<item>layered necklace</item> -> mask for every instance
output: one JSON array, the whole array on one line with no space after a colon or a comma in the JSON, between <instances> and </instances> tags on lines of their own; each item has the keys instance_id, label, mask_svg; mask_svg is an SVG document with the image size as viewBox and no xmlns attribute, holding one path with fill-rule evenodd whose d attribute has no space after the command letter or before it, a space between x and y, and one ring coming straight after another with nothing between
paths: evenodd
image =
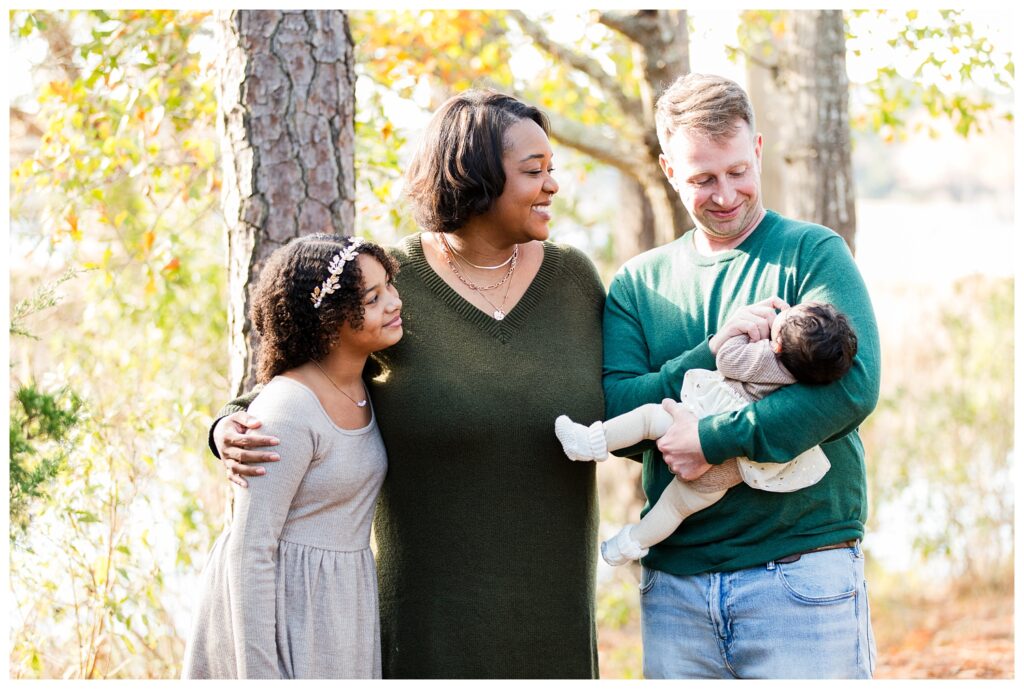
<instances>
[{"instance_id":1,"label":"layered necklace","mask_svg":"<svg viewBox=\"0 0 1024 689\"><path fill-rule=\"evenodd\" d=\"M511 256L503 262L494 266L479 266L470 262L450 246L445 233L437 233L445 250L445 258L449 267L459 280L483 299L493 310L492 316L496 320L501 321L507 316L503 310L509 293L512 276L518 263L519 245L515 245ZM508 265L509 267L504 276L494 284L485 286L479 286L470 280L459 267L460 259L469 266L484 270L496 270ZM499 305L495 305L484 292L497 289L505 284L504 295Z\"/></svg>"},{"instance_id":2,"label":"layered necklace","mask_svg":"<svg viewBox=\"0 0 1024 689\"><path fill-rule=\"evenodd\" d=\"M323 374L335 389L342 394L358 407L362 408L367 405L368 400L365 398L360 401L359 402L339 387L316 360L311 360Z\"/></svg>"}]
</instances>

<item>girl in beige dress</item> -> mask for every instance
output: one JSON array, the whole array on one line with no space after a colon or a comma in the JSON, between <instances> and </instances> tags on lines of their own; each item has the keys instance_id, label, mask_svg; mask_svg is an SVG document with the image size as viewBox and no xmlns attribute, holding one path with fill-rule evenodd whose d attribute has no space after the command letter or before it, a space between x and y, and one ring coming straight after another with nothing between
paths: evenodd
<instances>
[{"instance_id":1,"label":"girl in beige dress","mask_svg":"<svg viewBox=\"0 0 1024 689\"><path fill-rule=\"evenodd\" d=\"M369 546L372 516L387 466L385 451L362 379L369 354L397 343L402 336L401 302L392 282L396 264L377 246L356 238L319 234L296 239L275 252L265 265L254 293L250 316L259 333L258 378L265 385L249 409L281 443L272 448L280 459L266 466L266 476L246 489L234 486L232 519L214 545L203 572L193 628L186 649L183 678L379 678L381 674L380 632L375 563Z\"/></svg>"}]
</instances>

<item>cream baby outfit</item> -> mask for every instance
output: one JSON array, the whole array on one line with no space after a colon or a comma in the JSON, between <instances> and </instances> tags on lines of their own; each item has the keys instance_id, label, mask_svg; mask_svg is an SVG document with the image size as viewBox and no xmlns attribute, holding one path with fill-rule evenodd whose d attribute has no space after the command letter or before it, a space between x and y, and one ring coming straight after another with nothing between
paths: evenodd
<instances>
[{"instance_id":1,"label":"cream baby outfit","mask_svg":"<svg viewBox=\"0 0 1024 689\"><path fill-rule=\"evenodd\" d=\"M791 492L817 483L831 466L821 448L816 446L787 462L756 462L746 458L733 458L715 466L695 481L674 480L638 525L628 525L614 537L600 544L602 555L609 564L618 565L644 556L648 548L670 536L686 517L719 501L729 488L743 482L756 489L774 492ZM796 380L777 358L768 339L751 342L746 335L736 335L722 344L716 357L717 371L691 369L685 373L681 393L681 403L698 418L739 409ZM647 439L659 439L672 426L672 416L659 405L647 404L617 417L585 427L563 416L556 419L556 433L570 459L603 461L609 452L629 447Z\"/></svg>"}]
</instances>

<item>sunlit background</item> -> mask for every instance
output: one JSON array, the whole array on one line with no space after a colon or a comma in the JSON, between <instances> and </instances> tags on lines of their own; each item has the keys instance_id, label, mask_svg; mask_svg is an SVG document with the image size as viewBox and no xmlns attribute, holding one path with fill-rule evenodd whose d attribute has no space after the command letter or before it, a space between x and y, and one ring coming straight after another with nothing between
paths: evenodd
<instances>
[{"instance_id":1,"label":"sunlit background","mask_svg":"<svg viewBox=\"0 0 1024 689\"><path fill-rule=\"evenodd\" d=\"M29 448L20 453L38 480L15 497L12 473L9 662L14 677L177 677L199 569L223 522L227 485L206 446L206 428L227 396L226 272L213 83L217 42L205 13L75 14L18 11L11 14L8 84L11 106L10 243L12 427L23 423ZM871 515L865 540L882 676L1013 676L1013 426L1014 125L1012 121L1011 14L966 10L955 19L972 32L961 40L924 31L909 42L890 43L906 26L942 26L939 13L848 13L847 65L857 198L856 259L873 298L883 345L882 400L862 429L869 469ZM386 50L399 31L458 50L450 33L461 19L452 12L359 12L349 13L357 54L357 232L387 244L415 229L401 197L400 173L427 119L445 93L470 84L415 70L415 53L397 57ZM553 141L560 184L552 239L576 245L592 256L607 284L622 259L614 247L620 173ZM598 563L602 677L640 676L638 566L611 568ZM742 27L756 26L782 37L786 23L763 13L690 11L690 69L722 74L748 85ZM552 57L535 47L514 20L503 20L507 67L516 90L548 110L575 96L575 84L551 84ZM624 60L608 29L585 11L529 13L556 42L577 47L613 73ZM603 538L638 517L643 500L636 464L611 461L599 466ZM894 83L919 84L964 101L951 114L877 90L881 71ZM980 625L993 631L981 641L948 631ZM482 53L450 55L455 62L493 59ZM66 412L66 431L42 422ZM25 416L25 388L39 414ZM929 653L946 665L921 669ZM949 617L936 618L935 601L943 601ZM967 56L982 54L992 63L970 64Z\"/></svg>"}]
</instances>

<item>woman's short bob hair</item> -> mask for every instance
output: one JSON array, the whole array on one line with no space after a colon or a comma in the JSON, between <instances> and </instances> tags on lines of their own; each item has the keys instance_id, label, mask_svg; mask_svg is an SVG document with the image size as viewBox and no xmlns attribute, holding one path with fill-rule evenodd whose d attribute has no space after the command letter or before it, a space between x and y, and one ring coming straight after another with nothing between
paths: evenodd
<instances>
[{"instance_id":1,"label":"woman's short bob hair","mask_svg":"<svg viewBox=\"0 0 1024 689\"><path fill-rule=\"evenodd\" d=\"M317 233L296 238L273 252L262 269L251 297L250 315L252 323L260 337L257 358L257 381L264 384L275 376L312 360L322 360L339 340L342 325L347 322L356 330L361 329L365 312L361 296L362 275L358 260L346 261L336 290L324 296L317 309L311 295L330 275L329 266L336 256L351 245L353 238L335 234ZM373 257L381 264L390 280L397 272L397 263L379 246L368 241L357 246L356 253Z\"/></svg>"},{"instance_id":2,"label":"woman's short bob hair","mask_svg":"<svg viewBox=\"0 0 1024 689\"><path fill-rule=\"evenodd\" d=\"M502 193L506 179L502 159L507 146L506 134L510 127L525 119L533 120L549 135L550 129L548 118L541 111L510 96L489 90L468 90L451 98L440 106L430 121L406 173L406 193L412 203L416 221L422 230L436 232L451 232L463 227L470 218L487 212Z\"/></svg>"}]
</instances>

